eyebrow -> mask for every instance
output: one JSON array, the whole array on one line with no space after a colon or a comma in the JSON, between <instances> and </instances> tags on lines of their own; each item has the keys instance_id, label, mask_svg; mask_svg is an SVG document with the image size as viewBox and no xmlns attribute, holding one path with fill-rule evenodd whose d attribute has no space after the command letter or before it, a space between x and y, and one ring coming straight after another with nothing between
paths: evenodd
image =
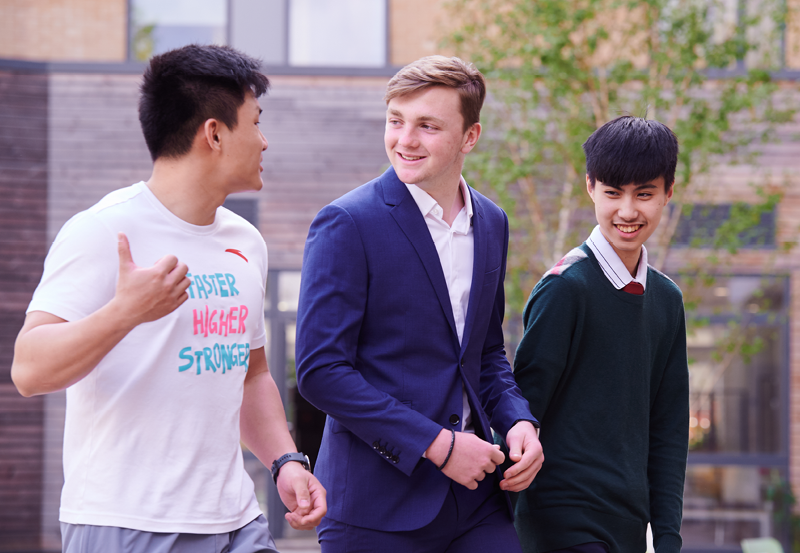
<instances>
[{"instance_id":1,"label":"eyebrow","mask_svg":"<svg viewBox=\"0 0 800 553\"><path fill-rule=\"evenodd\" d=\"M445 123L444 121L436 117L424 115L416 119L419 121L428 121L433 122L439 125L444 125ZM386 111L391 115L402 117L404 115L399 111L391 108Z\"/></svg>"}]
</instances>

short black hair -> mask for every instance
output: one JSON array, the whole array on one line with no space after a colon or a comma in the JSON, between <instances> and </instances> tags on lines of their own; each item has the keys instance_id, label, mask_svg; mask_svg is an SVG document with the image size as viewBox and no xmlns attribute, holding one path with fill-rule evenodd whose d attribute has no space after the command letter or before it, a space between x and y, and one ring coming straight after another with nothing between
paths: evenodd
<instances>
[{"instance_id":1,"label":"short black hair","mask_svg":"<svg viewBox=\"0 0 800 553\"><path fill-rule=\"evenodd\" d=\"M657 121L626 115L605 123L590 136L583 145L586 158L586 172L593 188L597 181L617 189L628 184L643 184L664 176L665 191L669 191L674 182L679 149L677 137L666 125Z\"/></svg>"},{"instance_id":2,"label":"short black hair","mask_svg":"<svg viewBox=\"0 0 800 553\"><path fill-rule=\"evenodd\" d=\"M163 157L180 157L189 152L198 129L208 118L216 118L232 130L237 123L237 111L244 102L246 92L251 91L257 98L265 93L269 86L269 79L260 71L261 63L255 59L227 46L193 44L154 56L145 71L140 89L139 118L144 138L153 160Z\"/></svg>"}]
</instances>

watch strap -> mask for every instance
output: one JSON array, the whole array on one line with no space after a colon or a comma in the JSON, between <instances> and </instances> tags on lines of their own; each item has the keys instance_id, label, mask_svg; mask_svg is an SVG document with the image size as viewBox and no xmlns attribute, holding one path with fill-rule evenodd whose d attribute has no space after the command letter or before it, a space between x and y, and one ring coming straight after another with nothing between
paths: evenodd
<instances>
[{"instance_id":1,"label":"watch strap","mask_svg":"<svg viewBox=\"0 0 800 553\"><path fill-rule=\"evenodd\" d=\"M271 469L273 480L276 484L281 467L285 464L292 461L301 463L305 469L311 471L309 457L301 452L291 452L281 456L273 462Z\"/></svg>"}]
</instances>

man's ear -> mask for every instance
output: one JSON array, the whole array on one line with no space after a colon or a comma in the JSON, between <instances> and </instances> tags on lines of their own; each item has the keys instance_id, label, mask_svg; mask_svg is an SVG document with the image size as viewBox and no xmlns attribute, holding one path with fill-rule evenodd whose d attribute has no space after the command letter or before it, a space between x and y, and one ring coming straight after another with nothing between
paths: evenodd
<instances>
[{"instance_id":1,"label":"man's ear","mask_svg":"<svg viewBox=\"0 0 800 553\"><path fill-rule=\"evenodd\" d=\"M211 150L219 150L221 145L220 134L220 129L221 125L219 121L213 118L208 118L203 124L201 131L205 142Z\"/></svg>"},{"instance_id":2,"label":"man's ear","mask_svg":"<svg viewBox=\"0 0 800 553\"><path fill-rule=\"evenodd\" d=\"M587 192L594 202L594 193L595 187L592 183L590 178L588 174L586 174L586 180Z\"/></svg>"},{"instance_id":3,"label":"man's ear","mask_svg":"<svg viewBox=\"0 0 800 553\"><path fill-rule=\"evenodd\" d=\"M666 193L666 198L665 205L669 202L673 195L674 189L674 180L673 182L669 188Z\"/></svg>"},{"instance_id":4,"label":"man's ear","mask_svg":"<svg viewBox=\"0 0 800 553\"><path fill-rule=\"evenodd\" d=\"M461 152L465 154L469 153L476 145L481 134L482 128L480 123L475 123L465 132L465 139L461 149Z\"/></svg>"}]
</instances>

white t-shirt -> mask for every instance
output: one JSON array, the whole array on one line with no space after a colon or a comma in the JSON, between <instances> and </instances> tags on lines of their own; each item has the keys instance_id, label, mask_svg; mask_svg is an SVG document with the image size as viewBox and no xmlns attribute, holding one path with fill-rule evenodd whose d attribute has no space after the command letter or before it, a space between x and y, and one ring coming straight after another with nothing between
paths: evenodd
<instances>
[{"instance_id":1,"label":"white t-shirt","mask_svg":"<svg viewBox=\"0 0 800 553\"><path fill-rule=\"evenodd\" d=\"M62 227L47 257L43 276L27 311L45 311L71 322L90 315L114 297L118 273L117 232L124 232L129 239L134 263L145 268L170 253L189 266L189 299L174 312L158 320L136 326L84 379L68 388L64 446L64 483L59 520L69 523L121 527L153 532L220 533L238 529L260 515L252 481L244 470L240 442L239 416L250 350L265 346L263 306L267 273L267 248L258 230L228 209L218 208L213 225L193 226L168 211L142 182L111 193L87 211L78 214Z\"/></svg>"}]
</instances>

